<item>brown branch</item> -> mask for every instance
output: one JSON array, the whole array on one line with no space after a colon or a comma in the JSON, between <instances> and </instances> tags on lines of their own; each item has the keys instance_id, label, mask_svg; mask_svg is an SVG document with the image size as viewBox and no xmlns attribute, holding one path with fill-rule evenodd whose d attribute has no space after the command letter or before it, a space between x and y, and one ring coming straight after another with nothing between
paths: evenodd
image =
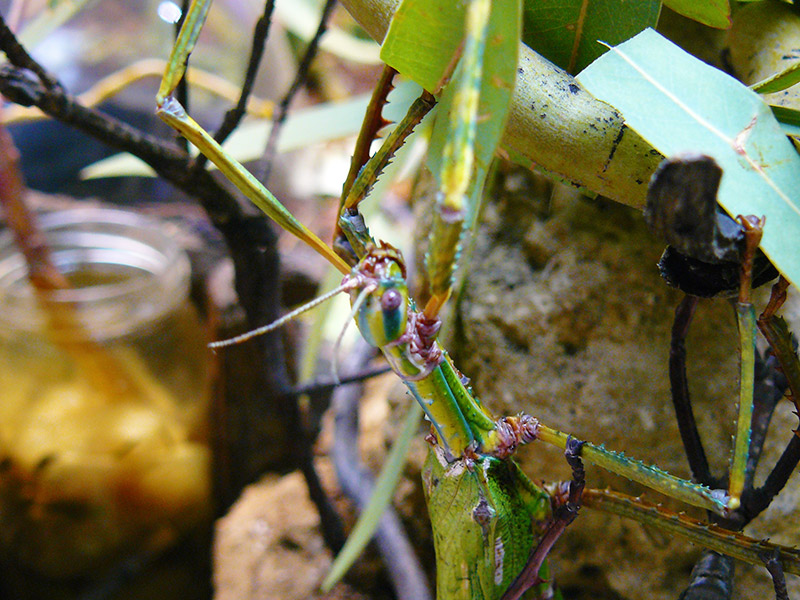
<instances>
[{"instance_id":1,"label":"brown branch","mask_svg":"<svg viewBox=\"0 0 800 600\"><path fill-rule=\"evenodd\" d=\"M336 0L326 0L318 27L302 58L293 82L289 90L276 108L272 118L272 125L261 164L260 180L264 183L268 182L276 152L280 131L287 115L288 107L305 82L311 63L316 55L320 40L327 28L327 22L336 4Z\"/></svg>"}]
</instances>

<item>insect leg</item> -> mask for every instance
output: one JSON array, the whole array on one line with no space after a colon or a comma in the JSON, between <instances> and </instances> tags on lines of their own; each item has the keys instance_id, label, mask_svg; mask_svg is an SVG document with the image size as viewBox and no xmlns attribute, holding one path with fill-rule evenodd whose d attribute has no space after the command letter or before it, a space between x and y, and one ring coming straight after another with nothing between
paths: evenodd
<instances>
[{"instance_id":1,"label":"insect leg","mask_svg":"<svg viewBox=\"0 0 800 600\"><path fill-rule=\"evenodd\" d=\"M740 382L738 419L730 463L728 508L735 509L741 505L741 495L744 488L750 443L755 365L755 314L753 306L750 302L753 258L762 236L764 221L755 217L738 217L745 231L745 249L742 262L739 298L736 307L740 344Z\"/></svg>"},{"instance_id":2,"label":"insect leg","mask_svg":"<svg viewBox=\"0 0 800 600\"><path fill-rule=\"evenodd\" d=\"M425 319L435 320L451 292L453 274L460 249L466 214L469 212L470 184L474 176L475 160L475 146L479 113L479 100L488 25L492 8L490 0L473 0L466 9L466 35L463 53L455 76L445 93L452 93L451 111L447 118L447 138L443 149L439 174L441 188L436 200L436 207L426 260L431 296L424 310Z\"/></svg>"},{"instance_id":3,"label":"insect leg","mask_svg":"<svg viewBox=\"0 0 800 600\"><path fill-rule=\"evenodd\" d=\"M572 479L569 483L566 499L555 499L558 504L554 511L552 520L539 542L531 551L525 567L502 596L501 600L518 600L529 588L542 582L539 576L540 570L552 547L565 530L568 525L577 517L585 484L585 473L582 461L580 457L584 443L574 438L570 437L567 442L565 452L565 457L572 470Z\"/></svg>"}]
</instances>

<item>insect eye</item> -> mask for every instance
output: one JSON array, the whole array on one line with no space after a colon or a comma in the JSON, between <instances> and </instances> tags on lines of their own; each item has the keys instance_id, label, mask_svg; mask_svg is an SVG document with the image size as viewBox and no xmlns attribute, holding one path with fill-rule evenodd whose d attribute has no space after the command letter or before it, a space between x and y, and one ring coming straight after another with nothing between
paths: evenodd
<instances>
[{"instance_id":1,"label":"insect eye","mask_svg":"<svg viewBox=\"0 0 800 600\"><path fill-rule=\"evenodd\" d=\"M401 294L397 290L391 289L383 293L381 297L381 307L383 311L392 311L397 309L400 305L403 299Z\"/></svg>"}]
</instances>

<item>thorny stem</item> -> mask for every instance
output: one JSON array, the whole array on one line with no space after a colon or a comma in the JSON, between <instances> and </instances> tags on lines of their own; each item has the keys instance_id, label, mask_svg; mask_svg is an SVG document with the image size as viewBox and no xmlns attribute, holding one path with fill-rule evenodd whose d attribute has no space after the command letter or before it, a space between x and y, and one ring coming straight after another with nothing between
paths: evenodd
<instances>
[{"instance_id":1,"label":"thorny stem","mask_svg":"<svg viewBox=\"0 0 800 600\"><path fill-rule=\"evenodd\" d=\"M316 55L320 40L327 28L327 23L336 4L336 0L326 0L318 27L305 52L299 65L293 82L273 114L272 125L262 161L262 170L259 179L266 184L269 180L275 156L276 156L279 134L285 119L290 104L305 82L311 63Z\"/></svg>"},{"instance_id":2,"label":"thorny stem","mask_svg":"<svg viewBox=\"0 0 800 600\"><path fill-rule=\"evenodd\" d=\"M669 374L671 386L671 394L679 430L689 465L695 481L712 488L718 487L718 482L711 474L709 465L693 412L686 373L686 349L685 342L692 319L698 303L698 297L686 295L676 309L672 330L669 363Z\"/></svg>"},{"instance_id":3,"label":"thorny stem","mask_svg":"<svg viewBox=\"0 0 800 600\"><path fill-rule=\"evenodd\" d=\"M236 106L226 113L222 123L214 136L215 141L222 144L238 125L245 114L248 100L253 88L256 76L264 53L266 42L271 25L272 14L274 9L274 0L266 0L263 13L255 25L248 64L244 80ZM202 169L207 162L207 157L201 153L195 160L194 169Z\"/></svg>"},{"instance_id":4,"label":"thorny stem","mask_svg":"<svg viewBox=\"0 0 800 600\"><path fill-rule=\"evenodd\" d=\"M340 214L345 201L359 173L370 157L369 153L371 145L381 128L389 123L382 117L382 110L386 103L390 92L393 88L393 80L397 71L388 65L384 65L380 78L374 89L365 113L353 153L348 174L343 187L339 210ZM337 223L335 237L341 234L341 229Z\"/></svg>"}]
</instances>

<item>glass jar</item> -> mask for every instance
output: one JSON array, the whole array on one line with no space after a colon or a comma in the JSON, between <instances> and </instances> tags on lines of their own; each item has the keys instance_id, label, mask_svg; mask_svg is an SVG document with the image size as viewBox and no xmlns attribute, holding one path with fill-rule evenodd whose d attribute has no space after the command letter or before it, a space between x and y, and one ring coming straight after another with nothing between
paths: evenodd
<instances>
[{"instance_id":1,"label":"glass jar","mask_svg":"<svg viewBox=\"0 0 800 600\"><path fill-rule=\"evenodd\" d=\"M126 557L143 553L148 556L169 546L210 517L210 454L206 432L210 373L204 328L188 299L190 269L187 256L165 224L135 213L106 209L80 208L46 214L39 221L48 239L56 266L72 283L73 288L37 294L28 282L26 264L7 231L0 238L0 479L0 548L8 559L53 578L97 575Z\"/></svg>"}]
</instances>

